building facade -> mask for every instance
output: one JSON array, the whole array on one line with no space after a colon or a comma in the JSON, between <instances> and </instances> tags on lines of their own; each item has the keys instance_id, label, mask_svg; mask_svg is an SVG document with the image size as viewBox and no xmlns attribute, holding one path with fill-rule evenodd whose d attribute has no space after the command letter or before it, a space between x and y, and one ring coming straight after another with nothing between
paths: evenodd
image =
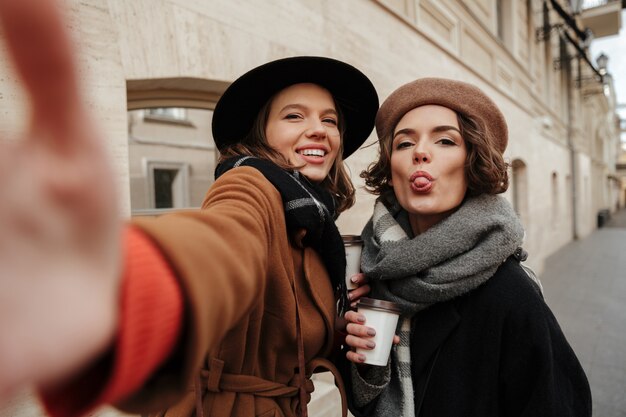
<instances>
[{"instance_id":1,"label":"building facade","mask_svg":"<svg viewBox=\"0 0 626 417\"><path fill-rule=\"evenodd\" d=\"M593 27L601 37L622 24L605 21L624 6L620 1L573 2L550 0L236 0L66 0L68 24L77 43L80 72L87 100L106 135L115 169L123 216L165 208L197 207L211 182L217 156L210 132L210 114L221 93L237 76L255 66L271 60L294 55L324 55L356 65L372 79L382 101L397 87L416 78L432 76L452 78L476 84L495 100L507 118L511 137L505 156L511 167L511 185L505 195L519 214L526 229L525 247L530 254L528 264L541 272L545 258L570 241L587 236L598 226L598 212L624 207L624 188L616 172L620 130L611 78L589 59L586 49L592 38L584 28ZM346 161L358 190L356 206L339 217L339 229L346 234L358 234L371 214L375 197L366 193L358 174L377 157L376 138L373 132L367 144ZM12 137L24 126L28 108L11 69L4 58L0 60L0 138Z\"/></svg>"}]
</instances>

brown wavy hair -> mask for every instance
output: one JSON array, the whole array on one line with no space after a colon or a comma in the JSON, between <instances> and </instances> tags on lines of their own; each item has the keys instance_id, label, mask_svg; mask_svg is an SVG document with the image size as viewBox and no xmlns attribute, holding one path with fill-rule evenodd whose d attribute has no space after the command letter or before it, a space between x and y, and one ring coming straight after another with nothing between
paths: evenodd
<instances>
[{"instance_id":1,"label":"brown wavy hair","mask_svg":"<svg viewBox=\"0 0 626 417\"><path fill-rule=\"evenodd\" d=\"M292 165L285 157L269 145L265 132L272 104L276 95L273 95L260 110L250 131L241 141L220 151L219 162L232 157L243 156L251 156L266 159L287 170L296 170L301 167ZM338 126L340 134L340 148L328 175L320 184L334 196L336 203L336 210L338 214L352 207L355 201L355 190L345 166L342 155L343 151L343 141L345 129L345 120L335 100L335 106L338 116Z\"/></svg>"},{"instance_id":2,"label":"brown wavy hair","mask_svg":"<svg viewBox=\"0 0 626 417\"><path fill-rule=\"evenodd\" d=\"M508 188L509 183L508 174L508 165L504 160L502 153L498 150L491 132L475 119L455 111L461 132L467 148L467 155L465 163L465 171L468 187L465 197L477 196L483 194L497 194L505 192ZM367 191L373 194L381 196L388 203L392 202L390 198L393 194L393 189L389 184L391 177L391 161L393 129L389 134L379 140L379 155L378 160L368 166L360 175L365 181Z\"/></svg>"}]
</instances>

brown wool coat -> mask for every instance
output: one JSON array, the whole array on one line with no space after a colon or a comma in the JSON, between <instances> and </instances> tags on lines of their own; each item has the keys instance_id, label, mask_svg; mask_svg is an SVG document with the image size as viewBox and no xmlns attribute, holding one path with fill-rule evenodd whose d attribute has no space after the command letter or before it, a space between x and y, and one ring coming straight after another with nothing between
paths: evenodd
<instances>
[{"instance_id":1,"label":"brown wool coat","mask_svg":"<svg viewBox=\"0 0 626 417\"><path fill-rule=\"evenodd\" d=\"M159 414L169 416L194 416L198 397L194 389L196 378L204 367L201 391L204 417L296 416L299 396L296 370L298 363L295 286L302 326L303 345L308 368L314 358L329 356L332 347L335 307L333 293L326 270L316 252L299 244L305 231L290 240L287 233L280 194L261 173L250 167L240 167L227 172L210 188L203 205L205 210L140 221L138 225L156 242L173 266L187 298L184 335L176 352L144 388L122 404L121 408L134 412L162 410Z\"/></svg>"}]
</instances>

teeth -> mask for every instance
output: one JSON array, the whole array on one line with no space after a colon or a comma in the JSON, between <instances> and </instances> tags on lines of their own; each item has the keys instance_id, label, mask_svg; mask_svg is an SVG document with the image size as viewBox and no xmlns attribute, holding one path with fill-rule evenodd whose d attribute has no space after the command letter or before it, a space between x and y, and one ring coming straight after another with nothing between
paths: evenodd
<instances>
[{"instance_id":1,"label":"teeth","mask_svg":"<svg viewBox=\"0 0 626 417\"><path fill-rule=\"evenodd\" d=\"M325 156L325 151L324 151L320 149L307 149L300 151L301 154L307 156L317 156L321 157Z\"/></svg>"}]
</instances>

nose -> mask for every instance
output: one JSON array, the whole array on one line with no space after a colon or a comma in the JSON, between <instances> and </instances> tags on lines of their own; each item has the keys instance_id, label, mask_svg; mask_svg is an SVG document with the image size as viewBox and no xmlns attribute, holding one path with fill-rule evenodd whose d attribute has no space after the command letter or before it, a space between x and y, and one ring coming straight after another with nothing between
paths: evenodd
<instances>
[{"instance_id":1,"label":"nose","mask_svg":"<svg viewBox=\"0 0 626 417\"><path fill-rule=\"evenodd\" d=\"M414 161L418 163L426 163L431 161L431 157L429 153L425 150L416 148L415 152L414 153Z\"/></svg>"},{"instance_id":2,"label":"nose","mask_svg":"<svg viewBox=\"0 0 626 417\"><path fill-rule=\"evenodd\" d=\"M322 139L326 137L327 133L326 128L321 121L317 120L312 120L308 130L306 132L306 136L310 138L315 138Z\"/></svg>"}]
</instances>

